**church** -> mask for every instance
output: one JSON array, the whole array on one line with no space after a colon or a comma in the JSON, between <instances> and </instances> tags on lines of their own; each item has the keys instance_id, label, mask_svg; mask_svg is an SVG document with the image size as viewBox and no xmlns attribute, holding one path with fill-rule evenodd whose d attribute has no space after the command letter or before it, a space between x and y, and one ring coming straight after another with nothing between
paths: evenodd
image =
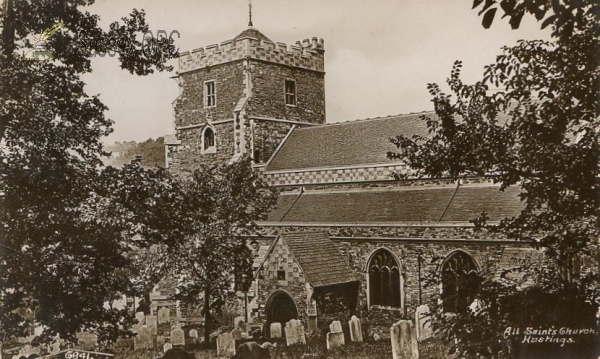
<instances>
[{"instance_id":1,"label":"church","mask_svg":"<svg viewBox=\"0 0 600 359\"><path fill-rule=\"evenodd\" d=\"M517 187L502 191L488 179L466 177L460 181L411 177L408 164L388 159L387 152L396 150L388 138L398 135L428 134L424 117L436 116L433 112L413 113L335 123L327 123L325 96L325 40L314 37L289 45L273 41L249 23L248 28L230 40L180 54L177 77L179 95L173 103L175 135L165 137L166 166L175 174L191 173L200 164L230 163L244 156L252 157L254 170L280 191L277 207L261 225L260 248L256 251L254 284L238 314L267 331L271 323L300 319L310 332L325 317L327 308L317 306L315 298L339 298L349 311L364 320L386 328L399 318L413 318L417 306L438 301L448 313L472 300L464 291L470 274L482 271L497 273L538 257L528 244L510 240L497 233L475 227L471 221L485 211L491 224L518 214L522 208ZM425 276L433 274L439 285L425 285ZM158 291L153 294L156 299L168 299ZM409 175L401 181L394 174Z\"/></svg>"}]
</instances>

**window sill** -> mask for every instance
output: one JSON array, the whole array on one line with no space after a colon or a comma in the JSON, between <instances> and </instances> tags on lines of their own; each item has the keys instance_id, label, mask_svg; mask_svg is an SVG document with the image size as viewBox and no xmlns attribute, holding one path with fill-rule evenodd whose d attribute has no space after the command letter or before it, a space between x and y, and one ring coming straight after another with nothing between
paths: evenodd
<instances>
[{"instance_id":1,"label":"window sill","mask_svg":"<svg viewBox=\"0 0 600 359\"><path fill-rule=\"evenodd\" d=\"M202 151L201 153L204 154L215 154L216 152L216 146L214 146L207 148L208 149Z\"/></svg>"}]
</instances>

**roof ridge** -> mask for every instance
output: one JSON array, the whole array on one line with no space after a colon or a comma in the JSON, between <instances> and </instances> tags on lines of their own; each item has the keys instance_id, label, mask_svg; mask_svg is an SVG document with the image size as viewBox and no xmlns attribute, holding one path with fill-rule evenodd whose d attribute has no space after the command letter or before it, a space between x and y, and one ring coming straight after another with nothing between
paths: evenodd
<instances>
[{"instance_id":1,"label":"roof ridge","mask_svg":"<svg viewBox=\"0 0 600 359\"><path fill-rule=\"evenodd\" d=\"M432 110L430 111L412 112L404 114L391 115L372 118L367 118L351 120L335 122L320 124L320 125L304 127L298 128L301 130L316 128L320 128L328 126L333 126L337 125L350 124L362 122L367 122L372 121L383 120L392 118L396 118L401 119L411 116L418 115L422 115L430 113L436 113Z\"/></svg>"}]
</instances>

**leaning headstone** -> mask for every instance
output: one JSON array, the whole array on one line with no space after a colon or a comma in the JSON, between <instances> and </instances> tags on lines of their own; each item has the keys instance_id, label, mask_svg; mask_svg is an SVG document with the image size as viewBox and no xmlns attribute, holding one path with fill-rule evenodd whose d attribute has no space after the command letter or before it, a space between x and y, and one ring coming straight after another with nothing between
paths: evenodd
<instances>
[{"instance_id":1,"label":"leaning headstone","mask_svg":"<svg viewBox=\"0 0 600 359\"><path fill-rule=\"evenodd\" d=\"M238 340L242 338L241 333L243 332L238 328L236 328L231 331L232 338L235 340Z\"/></svg>"},{"instance_id":2,"label":"leaning headstone","mask_svg":"<svg viewBox=\"0 0 600 359\"><path fill-rule=\"evenodd\" d=\"M152 334L155 335L157 334L157 317L155 316L148 316L144 319L146 320L146 324Z\"/></svg>"},{"instance_id":3,"label":"leaning headstone","mask_svg":"<svg viewBox=\"0 0 600 359\"><path fill-rule=\"evenodd\" d=\"M134 339L134 348L135 350L144 349L149 349L153 348L153 338L150 329L145 325L144 325L139 328L137 335Z\"/></svg>"},{"instance_id":4,"label":"leaning headstone","mask_svg":"<svg viewBox=\"0 0 600 359\"><path fill-rule=\"evenodd\" d=\"M296 344L306 344L306 339L303 325L301 321L296 319L293 319L286 323L285 331L286 339L286 343L288 346Z\"/></svg>"},{"instance_id":5,"label":"leaning headstone","mask_svg":"<svg viewBox=\"0 0 600 359\"><path fill-rule=\"evenodd\" d=\"M360 319L353 315L350 320L349 323L350 333L350 337L352 342L362 342L363 340L361 324Z\"/></svg>"},{"instance_id":6,"label":"leaning headstone","mask_svg":"<svg viewBox=\"0 0 600 359\"><path fill-rule=\"evenodd\" d=\"M270 337L273 338L281 338L282 336L282 332L281 323L276 322L270 324Z\"/></svg>"},{"instance_id":7,"label":"leaning headstone","mask_svg":"<svg viewBox=\"0 0 600 359\"><path fill-rule=\"evenodd\" d=\"M415 325L417 340L422 341L431 337L432 337L432 331L430 319L430 308L426 305L421 305L416 308L415 315Z\"/></svg>"},{"instance_id":8,"label":"leaning headstone","mask_svg":"<svg viewBox=\"0 0 600 359\"><path fill-rule=\"evenodd\" d=\"M392 351L393 359L418 359L419 357L416 334L412 322L408 320L400 320L391 327L390 331L391 337Z\"/></svg>"},{"instance_id":9,"label":"leaning headstone","mask_svg":"<svg viewBox=\"0 0 600 359\"><path fill-rule=\"evenodd\" d=\"M185 335L183 330L179 327L177 327L177 328L171 331L171 343L173 346L177 346L181 345L181 346L185 345Z\"/></svg>"},{"instance_id":10,"label":"leaning headstone","mask_svg":"<svg viewBox=\"0 0 600 359\"><path fill-rule=\"evenodd\" d=\"M343 346L345 343L344 337L344 333L342 332L329 332L326 337L327 343L326 342L328 351L329 350Z\"/></svg>"},{"instance_id":11,"label":"leaning headstone","mask_svg":"<svg viewBox=\"0 0 600 359\"><path fill-rule=\"evenodd\" d=\"M166 307L161 307L157 312L157 316L158 324L169 323L170 319L170 310Z\"/></svg>"},{"instance_id":12,"label":"leaning headstone","mask_svg":"<svg viewBox=\"0 0 600 359\"><path fill-rule=\"evenodd\" d=\"M136 312L135 316L137 321L138 321L140 325L143 325L145 322L145 316L144 312Z\"/></svg>"},{"instance_id":13,"label":"leaning headstone","mask_svg":"<svg viewBox=\"0 0 600 359\"><path fill-rule=\"evenodd\" d=\"M166 341L164 336L160 335L156 337L156 347L158 348L162 348L164 345Z\"/></svg>"},{"instance_id":14,"label":"leaning headstone","mask_svg":"<svg viewBox=\"0 0 600 359\"><path fill-rule=\"evenodd\" d=\"M168 350L172 349L172 344L169 342L168 342L163 345L163 351L165 354Z\"/></svg>"},{"instance_id":15,"label":"leaning headstone","mask_svg":"<svg viewBox=\"0 0 600 359\"><path fill-rule=\"evenodd\" d=\"M231 334L226 332L222 334L217 337L217 356L222 356L231 357L236 354L235 346L235 342Z\"/></svg>"}]
</instances>

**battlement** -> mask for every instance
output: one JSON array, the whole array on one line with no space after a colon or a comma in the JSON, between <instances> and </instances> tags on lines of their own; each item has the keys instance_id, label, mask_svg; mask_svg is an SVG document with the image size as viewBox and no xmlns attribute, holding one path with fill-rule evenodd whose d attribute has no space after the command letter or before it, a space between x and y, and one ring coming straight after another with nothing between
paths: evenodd
<instances>
[{"instance_id":1,"label":"battlement","mask_svg":"<svg viewBox=\"0 0 600 359\"><path fill-rule=\"evenodd\" d=\"M305 39L301 42L297 41L294 46L279 42L275 43L271 41L263 39L258 39L251 37L242 37L225 41L220 44L215 44L189 51L180 53L179 62L179 73L183 73L210 66L221 64L246 58L251 58L285 65L292 66L318 71L324 71L324 40L314 37L311 39Z\"/></svg>"}]
</instances>

